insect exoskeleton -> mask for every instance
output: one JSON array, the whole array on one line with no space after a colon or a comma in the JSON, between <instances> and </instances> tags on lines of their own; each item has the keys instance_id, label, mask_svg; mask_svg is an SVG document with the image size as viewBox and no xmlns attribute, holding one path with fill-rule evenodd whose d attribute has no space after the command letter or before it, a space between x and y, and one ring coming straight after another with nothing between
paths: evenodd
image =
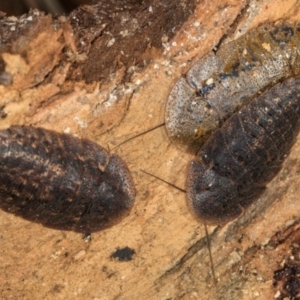
<instances>
[{"instance_id":1,"label":"insect exoskeleton","mask_svg":"<svg viewBox=\"0 0 300 300\"><path fill-rule=\"evenodd\" d=\"M134 202L135 194L134 185L129 170L119 156L112 154L97 144L86 139L79 139L68 134L64 134L41 128L14 126L0 132L0 208L5 211L54 229L67 230L84 233L89 233L101 230L109 227L120 221L124 216L128 215Z\"/></svg>"},{"instance_id":2,"label":"insect exoskeleton","mask_svg":"<svg viewBox=\"0 0 300 300\"><path fill-rule=\"evenodd\" d=\"M260 92L285 79L300 74L300 58L299 54L300 44L300 23L277 22L270 24L264 24L233 41L223 45L215 52L209 54L195 63L186 76L179 79L170 93L166 106L165 117L166 130L171 140L181 149L195 154L215 130L223 124L225 120L256 96Z\"/></svg>"},{"instance_id":3,"label":"insect exoskeleton","mask_svg":"<svg viewBox=\"0 0 300 300\"><path fill-rule=\"evenodd\" d=\"M250 102L233 115L217 130L212 134L199 151L195 160L190 163L187 180L187 194L189 206L198 219L207 224L222 225L238 217L248 206L254 202L265 189L266 185L279 171L285 158L294 144L300 128L300 75L277 84Z\"/></svg>"}]
</instances>

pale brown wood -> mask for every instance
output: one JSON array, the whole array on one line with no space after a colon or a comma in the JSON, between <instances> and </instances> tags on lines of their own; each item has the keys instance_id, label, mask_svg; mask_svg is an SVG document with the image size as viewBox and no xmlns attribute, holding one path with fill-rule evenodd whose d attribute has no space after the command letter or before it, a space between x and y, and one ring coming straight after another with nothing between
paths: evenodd
<instances>
[{"instance_id":1,"label":"pale brown wood","mask_svg":"<svg viewBox=\"0 0 300 300\"><path fill-rule=\"evenodd\" d=\"M0 287L2 299L237 299L272 299L277 292L273 285L273 274L280 266L288 253L290 240L284 238L281 247L270 244L277 232L285 232L289 227L296 231L300 213L299 188L299 168L300 146L298 141L285 163L283 170L269 185L267 191L247 213L237 220L221 228L210 227L212 252L218 284L214 285L211 272L203 225L193 217L187 207L184 193L142 172L144 170L184 189L187 164L193 156L181 152L169 141L163 126L151 131L148 130L164 122L164 108L170 90L178 78L187 71L195 61L213 49L225 35L223 42L233 39L264 22L273 21L280 19L299 20L299 3L295 0L267 1L214 0L199 2L185 21L176 30L171 39L167 34L160 37L161 47L150 46L141 52L129 54L136 59L124 61L122 55L113 57L115 63L110 69L103 64L103 69L93 68L93 60L97 52L92 41L99 44L99 50L111 51L113 45L124 42L119 36L112 36L105 31L108 25L100 22L96 24L86 37L90 44L80 47L79 34L80 23L75 26L76 12L70 18L45 16L36 11L23 18L28 30L1 48L1 56L5 66L5 71L13 76L13 85L0 85L0 101L4 118L0 120L0 128L21 124L39 126L88 138L117 153L124 159L132 173L137 190L136 203L129 216L112 228L93 234L91 242L85 243L79 234L48 229L0 211L1 265ZM131 247L137 253L130 262L120 262L109 257L117 248ZM135 34L134 27L124 27L120 36ZM10 31L19 21L9 17L6 21ZM117 147L121 143L144 132L148 132ZM94 8L85 7L85 12L94 13ZM106 41L96 39L100 36L108 37ZM133 67L138 60L140 67Z\"/></svg>"}]
</instances>

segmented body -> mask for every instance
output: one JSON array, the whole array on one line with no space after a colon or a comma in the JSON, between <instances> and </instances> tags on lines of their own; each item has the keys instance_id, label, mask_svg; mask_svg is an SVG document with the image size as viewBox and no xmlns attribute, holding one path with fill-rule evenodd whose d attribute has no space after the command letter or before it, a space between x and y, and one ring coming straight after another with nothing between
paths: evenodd
<instances>
[{"instance_id":1,"label":"segmented body","mask_svg":"<svg viewBox=\"0 0 300 300\"><path fill-rule=\"evenodd\" d=\"M107 150L88 140L76 138L72 136L40 128L14 126L0 132L0 207L5 211L41 224L47 227L63 230L70 230L83 233L89 233L104 229L113 225L128 213L134 202L135 192L131 176L124 162L116 155L110 155Z\"/></svg>"},{"instance_id":2,"label":"segmented body","mask_svg":"<svg viewBox=\"0 0 300 300\"><path fill-rule=\"evenodd\" d=\"M192 153L196 153L212 133L223 124L226 119L256 96L260 92L276 83L293 76L300 74L300 24L280 22L276 24L264 24L250 31L238 39L221 46L216 53L212 53L201 59L190 69L185 78L183 77L178 81L172 90L166 105L165 118L166 130L171 140L182 149Z\"/></svg>"},{"instance_id":3,"label":"segmented body","mask_svg":"<svg viewBox=\"0 0 300 300\"><path fill-rule=\"evenodd\" d=\"M277 84L246 105L228 119L221 128L215 131L206 142L197 155L197 160L192 161L188 169L187 188L188 202L195 215L202 221L208 224L224 224L238 217L249 205L255 201L264 190L267 184L279 171L286 156L293 145L300 128L300 77L299 76Z\"/></svg>"}]
</instances>

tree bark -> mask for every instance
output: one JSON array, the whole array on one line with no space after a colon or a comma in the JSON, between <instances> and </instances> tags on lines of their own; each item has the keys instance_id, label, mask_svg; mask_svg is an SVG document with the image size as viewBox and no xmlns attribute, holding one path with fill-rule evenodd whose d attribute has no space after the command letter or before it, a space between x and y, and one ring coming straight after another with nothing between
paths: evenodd
<instances>
[{"instance_id":1,"label":"tree bark","mask_svg":"<svg viewBox=\"0 0 300 300\"><path fill-rule=\"evenodd\" d=\"M282 295L282 279L274 281L274 272L283 267L282 261L291 262L288 258L299 242L299 221L300 203L298 199L300 146L297 142L278 176L269 184L266 192L243 216L223 227L209 227L212 254L218 283L214 285L206 242L204 226L193 217L186 204L185 194L177 189L142 172L147 171L184 190L187 166L193 156L179 151L169 140L164 128L164 109L170 90L176 82L196 61L217 46L235 38L260 24L283 19L299 21L300 4L296 0L260 1L219 0L205 1L163 1L150 0L146 1L111 1L80 7L67 16L46 15L36 10L18 18L1 16L0 75L0 129L15 125L28 125L56 130L87 138L120 155L131 171L137 191L136 202L129 216L112 228L93 234L91 242L85 243L79 234L49 229L0 211L1 232L0 281L2 299L31 299L175 299L271 299L276 295L278 300ZM110 257L117 249L132 248L135 253L132 260L123 262Z\"/></svg>"}]
</instances>

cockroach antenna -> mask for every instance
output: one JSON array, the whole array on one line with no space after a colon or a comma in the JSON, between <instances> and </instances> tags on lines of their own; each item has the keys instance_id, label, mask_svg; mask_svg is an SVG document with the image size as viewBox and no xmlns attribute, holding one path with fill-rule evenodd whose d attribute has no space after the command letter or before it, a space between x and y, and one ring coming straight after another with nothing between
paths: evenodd
<instances>
[{"instance_id":1,"label":"cockroach antenna","mask_svg":"<svg viewBox=\"0 0 300 300\"><path fill-rule=\"evenodd\" d=\"M184 193L186 193L186 190L182 189L171 183L159 177L157 177L157 176L147 172L148 171L145 171L141 169L139 170L146 174L155 178L173 187Z\"/></svg>"},{"instance_id":2,"label":"cockroach antenna","mask_svg":"<svg viewBox=\"0 0 300 300\"><path fill-rule=\"evenodd\" d=\"M217 280L215 274L214 265L212 257L211 246L208 232L207 225L206 223L202 223L204 224L206 238L208 250L210 262L212 275L213 279L215 284L217 284ZM155 175L141 169L140 170L140 171L161 181L171 186L184 193L186 193L186 190L183 189L161 178Z\"/></svg>"},{"instance_id":3,"label":"cockroach antenna","mask_svg":"<svg viewBox=\"0 0 300 300\"><path fill-rule=\"evenodd\" d=\"M212 257L211 246L208 232L207 225L206 223L203 223L204 225L206 237L208 250L209 254L210 261L212 274L214 281L215 285L217 282L217 280L215 274L213 261Z\"/></svg>"},{"instance_id":4,"label":"cockroach antenna","mask_svg":"<svg viewBox=\"0 0 300 300\"><path fill-rule=\"evenodd\" d=\"M124 144L136 138L146 134L161 127L165 125L165 123L161 123L161 124L155 126L149 129L134 136L133 136L126 140L122 142L110 150L112 151Z\"/></svg>"}]
</instances>

